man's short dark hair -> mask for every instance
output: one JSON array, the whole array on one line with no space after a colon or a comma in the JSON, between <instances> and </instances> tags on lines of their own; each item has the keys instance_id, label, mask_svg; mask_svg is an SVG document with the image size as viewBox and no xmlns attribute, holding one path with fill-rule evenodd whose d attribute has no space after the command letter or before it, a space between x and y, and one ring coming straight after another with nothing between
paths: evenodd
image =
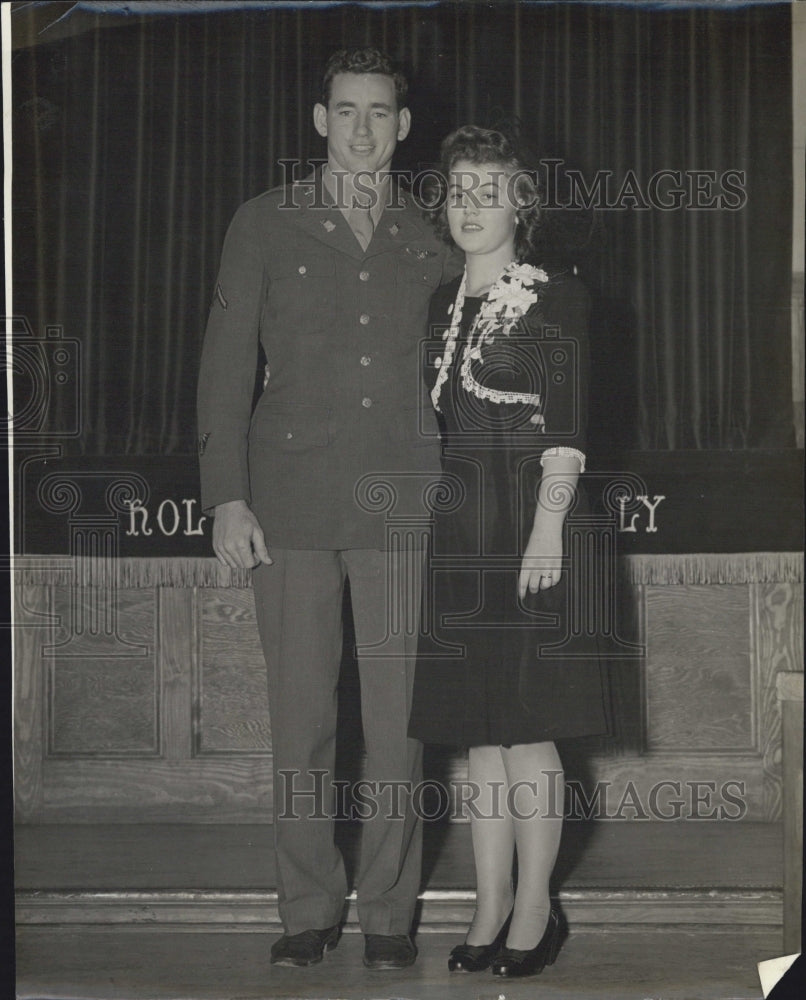
<instances>
[{"instance_id":1,"label":"man's short dark hair","mask_svg":"<svg viewBox=\"0 0 806 1000\"><path fill-rule=\"evenodd\" d=\"M329 58L324 71L322 83L322 103L327 107L330 99L333 77L340 73L366 74L375 73L391 77L394 82L397 106L397 112L407 105L408 82L405 76L395 65L388 55L373 47L341 49Z\"/></svg>"}]
</instances>

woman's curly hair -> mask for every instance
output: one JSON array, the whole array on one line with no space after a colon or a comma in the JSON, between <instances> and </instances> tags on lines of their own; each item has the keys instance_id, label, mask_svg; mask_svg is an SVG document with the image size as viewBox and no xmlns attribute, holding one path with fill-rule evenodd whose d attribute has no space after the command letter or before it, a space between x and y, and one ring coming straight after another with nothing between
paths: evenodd
<instances>
[{"instance_id":1,"label":"woman's curly hair","mask_svg":"<svg viewBox=\"0 0 806 1000\"><path fill-rule=\"evenodd\" d=\"M442 238L452 246L446 213L448 178L452 167L462 159L474 164L501 167L509 177L508 195L523 205L516 210L519 221L515 234L515 250L518 261L561 270L581 268L592 272L588 280L595 280L593 273L598 270L597 261L605 251L606 236L600 212L588 207L580 207L555 188L565 183L562 173L544 179L543 164L536 154L535 148L525 134L518 118L508 116L500 109L493 109L491 116L493 127L463 126L446 137L441 148L441 169L430 177L430 184L424 184L422 190L427 215ZM548 162L565 164L564 156L550 157ZM554 196L547 191L548 184L553 184Z\"/></svg>"},{"instance_id":2,"label":"woman's curly hair","mask_svg":"<svg viewBox=\"0 0 806 1000\"><path fill-rule=\"evenodd\" d=\"M489 129L467 124L450 133L441 143L440 189L431 196L433 207L429 214L439 236L447 243L452 244L447 217L447 201L448 179L457 162L464 161L477 165L493 165L504 170L509 179L508 193L518 204L516 211L518 222L515 232L515 252L519 262L533 259L540 244L540 235L543 221L538 186L538 174L521 151L515 134L507 135L503 129Z\"/></svg>"}]
</instances>

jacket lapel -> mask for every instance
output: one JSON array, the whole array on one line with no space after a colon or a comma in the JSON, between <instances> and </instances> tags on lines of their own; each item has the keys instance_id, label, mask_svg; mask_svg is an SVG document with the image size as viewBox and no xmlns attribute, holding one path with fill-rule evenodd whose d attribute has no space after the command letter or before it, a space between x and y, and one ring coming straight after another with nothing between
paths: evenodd
<instances>
[{"instance_id":1,"label":"jacket lapel","mask_svg":"<svg viewBox=\"0 0 806 1000\"><path fill-rule=\"evenodd\" d=\"M419 216L408 195L396 188L392 206L387 206L379 220L366 253L361 247L342 213L335 205L329 192L322 182L321 170L317 170L315 174L290 189L292 204L296 209L291 217L300 228L326 245L357 260L368 258L397 249L408 248L413 252L431 256L433 252L420 249L424 243L430 243L433 238L428 226Z\"/></svg>"},{"instance_id":2,"label":"jacket lapel","mask_svg":"<svg viewBox=\"0 0 806 1000\"><path fill-rule=\"evenodd\" d=\"M416 208L412 205L410 196L398 188L395 191L391 206L387 207L380 218L366 253L368 257L394 250L405 249L409 252L425 257L436 256L436 252L424 245L433 243L433 234L425 221L420 219Z\"/></svg>"},{"instance_id":3,"label":"jacket lapel","mask_svg":"<svg viewBox=\"0 0 806 1000\"><path fill-rule=\"evenodd\" d=\"M365 254L340 210L333 204L329 194L321 181L321 174L318 170L315 176L300 184L295 184L291 189L291 196L294 205L299 207L292 217L298 226L313 237L335 250L360 260Z\"/></svg>"}]
</instances>

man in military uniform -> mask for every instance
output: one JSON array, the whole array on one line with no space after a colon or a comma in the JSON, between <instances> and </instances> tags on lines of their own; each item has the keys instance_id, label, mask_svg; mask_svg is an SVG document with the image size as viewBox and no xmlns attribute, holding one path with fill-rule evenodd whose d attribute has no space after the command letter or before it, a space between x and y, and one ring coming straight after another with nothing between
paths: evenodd
<instances>
[{"instance_id":1,"label":"man in military uniform","mask_svg":"<svg viewBox=\"0 0 806 1000\"><path fill-rule=\"evenodd\" d=\"M422 390L419 353L431 293L443 278L446 250L390 175L392 154L411 126L404 79L377 49L337 52L328 62L313 124L327 142L327 164L305 182L270 191L240 206L227 233L203 348L198 401L203 507L214 512L213 546L220 561L233 568L255 567L253 580L258 621L268 673L274 771L274 829L280 908L285 934L272 946L273 963L311 965L337 943L347 886L327 801L304 792L328 790L333 776L343 586L349 577L359 664L367 781L375 783L377 815L364 822L357 885L358 915L365 938L364 964L371 968L402 968L416 960L410 930L420 880L421 824L407 792L420 781L422 746L406 737L413 675L422 545L415 530L401 547L389 529L390 519L422 516L422 493L440 472L435 418ZM268 360L266 388L251 413L259 338Z\"/></svg>"}]
</instances>

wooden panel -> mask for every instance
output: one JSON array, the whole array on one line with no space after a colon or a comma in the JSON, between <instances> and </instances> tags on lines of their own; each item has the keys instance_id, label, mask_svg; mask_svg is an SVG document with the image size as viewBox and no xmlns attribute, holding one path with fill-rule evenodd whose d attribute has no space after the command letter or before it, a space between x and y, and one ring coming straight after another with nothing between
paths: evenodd
<instances>
[{"instance_id":1,"label":"wooden panel","mask_svg":"<svg viewBox=\"0 0 806 1000\"><path fill-rule=\"evenodd\" d=\"M56 629L50 662L48 699L49 717L49 755L67 755L136 753L158 753L157 705L158 693L155 650L155 594L149 591L54 587L54 608L62 621Z\"/></svg>"},{"instance_id":2,"label":"wooden panel","mask_svg":"<svg viewBox=\"0 0 806 1000\"><path fill-rule=\"evenodd\" d=\"M50 890L260 890L277 887L272 824L117 824L18 824L15 835L15 885L17 889ZM569 889L689 889L780 890L784 882L780 824L760 823L654 823L626 822L566 823L551 884ZM476 883L470 823L425 823L423 833L423 884L430 889L473 889ZM336 838L345 857L347 871L354 875L360 852L361 823L339 823Z\"/></svg>"},{"instance_id":3,"label":"wooden panel","mask_svg":"<svg viewBox=\"0 0 806 1000\"><path fill-rule=\"evenodd\" d=\"M271 747L266 670L258 635L252 590L212 589L203 591L201 599L201 646L197 694L199 714L197 742L197 753L204 754L247 752L269 753Z\"/></svg>"},{"instance_id":4,"label":"wooden panel","mask_svg":"<svg viewBox=\"0 0 806 1000\"><path fill-rule=\"evenodd\" d=\"M169 760L189 759L192 754L192 676L197 648L194 609L194 591L189 589L161 588L157 591L159 623L159 660L162 683L160 700L162 757Z\"/></svg>"},{"instance_id":5,"label":"wooden panel","mask_svg":"<svg viewBox=\"0 0 806 1000\"><path fill-rule=\"evenodd\" d=\"M52 637L47 628L48 578L32 578L18 592L34 629L18 629L15 685L16 791L18 816L29 821L193 821L207 823L259 821L269 818L271 805L270 736L264 666L257 633L251 589L239 580L230 588L211 578L194 591L191 579L172 578L173 586L156 587L151 575L126 580L134 588L83 595L78 628L66 602L72 589L59 585L60 630ZM698 781L706 802L748 819L777 820L781 814L781 716L775 701L775 673L802 669L802 583L786 582L711 583L687 579L622 585L625 608L621 624L631 640L648 642L647 685L643 691L645 665L639 658L611 663L616 732L610 737L560 745L567 776L589 790L608 781L608 810L628 817L631 785L644 808L658 782L680 782L684 816L691 812ZM345 733L361 744L356 691L341 692L343 743ZM434 778L461 780L465 773L464 755L445 751ZM361 775L360 748L340 770L342 778ZM42 660L41 646L66 639L70 642ZM104 639L103 624L117 616L117 634ZM56 712L47 713L49 694ZM639 628L645 613L649 628Z\"/></svg>"},{"instance_id":6,"label":"wooden panel","mask_svg":"<svg viewBox=\"0 0 806 1000\"><path fill-rule=\"evenodd\" d=\"M18 829L17 896L20 922L141 922L150 908L154 922L211 923L231 927L269 919L264 908L276 906L276 877L271 824L216 826L123 824L90 826L26 826ZM632 921L693 923L702 920L750 922L751 918L780 925L782 870L780 828L772 823L600 823L566 825L552 886L564 902L573 901L584 918L604 924ZM449 905L473 908L475 876L469 824L427 824L424 832L423 919L431 931L447 921ZM349 872L354 872L359 848L359 824L346 824L339 832ZM428 909L439 904L440 916L424 920Z\"/></svg>"},{"instance_id":7,"label":"wooden panel","mask_svg":"<svg viewBox=\"0 0 806 1000\"><path fill-rule=\"evenodd\" d=\"M647 741L649 749L723 751L754 748L752 677L750 667L750 612L747 586L717 586L646 587L647 696Z\"/></svg>"},{"instance_id":8,"label":"wooden panel","mask_svg":"<svg viewBox=\"0 0 806 1000\"><path fill-rule=\"evenodd\" d=\"M41 650L50 639L49 624L50 595L47 587L22 585L15 588L14 631L15 658L14 673L14 733L15 755L14 774L15 814L18 821L33 821L40 817L43 804L42 760L44 747L43 696Z\"/></svg>"},{"instance_id":9,"label":"wooden panel","mask_svg":"<svg viewBox=\"0 0 806 1000\"><path fill-rule=\"evenodd\" d=\"M764 818L774 822L782 816L781 717L776 692L776 675L781 672L803 671L803 583L761 583L751 585L751 596L753 603L754 636L753 649L759 694L757 708L758 745L762 758L765 781L765 795Z\"/></svg>"},{"instance_id":10,"label":"wooden panel","mask_svg":"<svg viewBox=\"0 0 806 1000\"><path fill-rule=\"evenodd\" d=\"M171 761L140 759L99 760L86 758L48 759L44 771L44 795L47 807L44 818L49 822L147 822L151 821L196 822L264 822L271 820L271 796L272 780L270 760L250 758L200 759L185 761Z\"/></svg>"},{"instance_id":11,"label":"wooden panel","mask_svg":"<svg viewBox=\"0 0 806 1000\"><path fill-rule=\"evenodd\" d=\"M784 951L791 954L801 948L803 852L803 783L804 707L803 672L778 674L777 685L782 715L783 780L784 876Z\"/></svg>"}]
</instances>

